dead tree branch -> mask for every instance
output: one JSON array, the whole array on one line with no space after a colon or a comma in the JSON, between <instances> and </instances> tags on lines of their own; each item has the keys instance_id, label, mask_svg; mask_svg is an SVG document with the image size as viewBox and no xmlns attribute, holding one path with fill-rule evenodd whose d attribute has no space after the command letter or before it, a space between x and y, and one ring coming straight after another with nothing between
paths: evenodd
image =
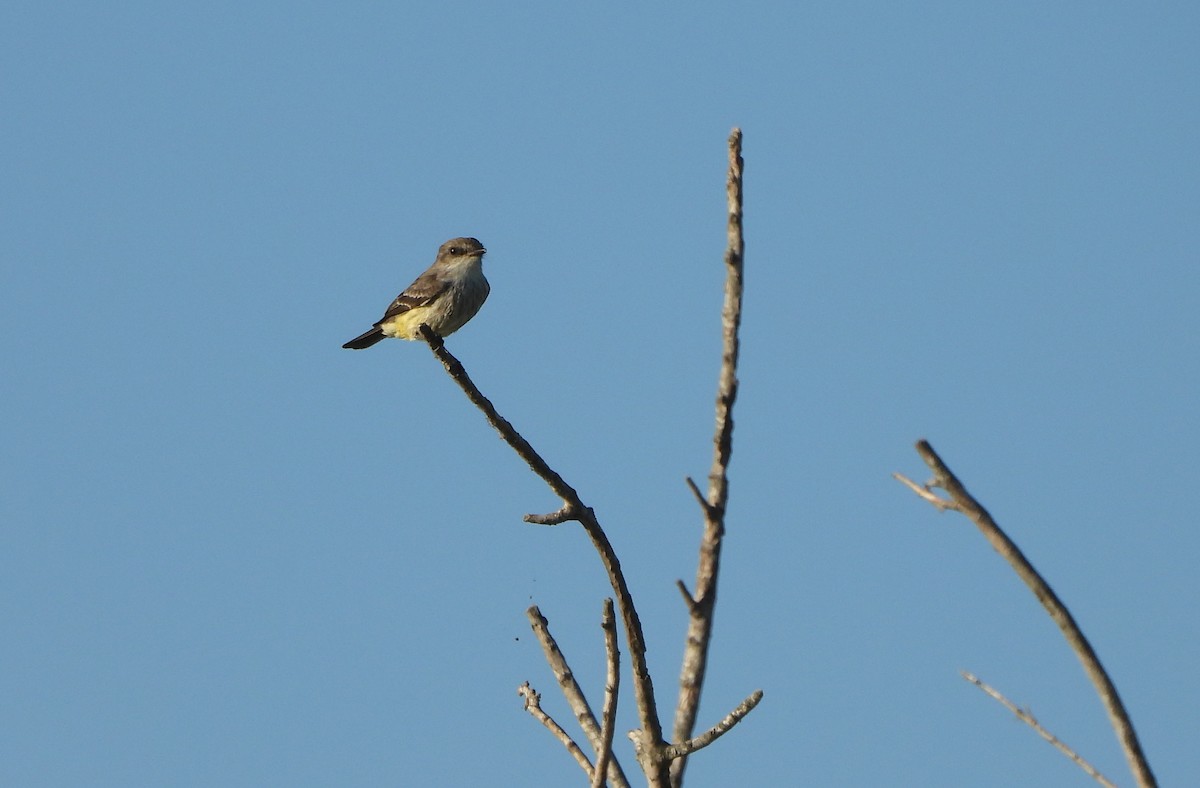
<instances>
[{"instance_id":1,"label":"dead tree branch","mask_svg":"<svg viewBox=\"0 0 1200 788\"><path fill-rule=\"evenodd\" d=\"M1031 727L1035 732L1074 762L1086 773L1106 788L1116 788L1116 786L1087 761L1080 756L1071 748L1043 727L1028 709L1019 708L998 691L982 681L972 673L965 671L959 671L964 679L973 684L1003 705L1019 719Z\"/></svg>"},{"instance_id":2,"label":"dead tree branch","mask_svg":"<svg viewBox=\"0 0 1200 788\"><path fill-rule=\"evenodd\" d=\"M703 735L692 739L711 637L728 489L727 471L731 453L733 425L732 411L738 390L737 369L743 288L742 181L741 130L735 128L729 139L728 209L725 295L722 313L723 348L717 395L714 449L707 496L689 478L688 483L701 506L705 520L694 596L681 581L677 583L687 603L689 620L674 727L675 746L666 745L646 659L643 629L617 557L593 510L584 504L577 493L496 410L469 377L460 361L446 350L443 340L425 324L418 331L452 378L498 433L561 500L560 509L546 514L526 514L525 521L552 526L573 520L580 523L599 555L612 585L629 646L633 685L641 727L630 734L640 764L652 788L680 786L688 755L725 733L761 700L759 690L722 722ZM606 773L611 777L611 741L617 682L615 640L607 639L612 622L605 628L610 671L604 709L605 723L597 734L594 716L552 639L541 613L532 607L529 614L560 684L590 740L597 745L598 768L591 773L597 786L603 784Z\"/></svg>"},{"instance_id":3,"label":"dead tree branch","mask_svg":"<svg viewBox=\"0 0 1200 788\"><path fill-rule=\"evenodd\" d=\"M1016 545L999 527L988 512L965 488L927 441L921 440L916 445L917 451L933 473L932 481L922 486L899 474L894 476L940 509L952 509L963 514L972 521L996 551L1009 563L1020 578L1030 589L1062 632L1098 692L1137 783L1142 788L1150 788L1157 783L1142 749L1131 720L1114 684L1087 639L1069 611ZM940 488L948 495L948 499L935 495L932 488Z\"/></svg>"},{"instance_id":4,"label":"dead tree branch","mask_svg":"<svg viewBox=\"0 0 1200 788\"><path fill-rule=\"evenodd\" d=\"M679 744L669 745L664 752L664 757L671 759L681 759L692 753L709 745L737 724L761 701L764 693L760 690L756 690L717 724L703 734Z\"/></svg>"},{"instance_id":5,"label":"dead tree branch","mask_svg":"<svg viewBox=\"0 0 1200 788\"><path fill-rule=\"evenodd\" d=\"M540 707L540 694L535 691L527 681L516 690L524 698L525 708L534 718L540 722L560 741L589 777L593 771L593 767L586 755L562 727Z\"/></svg>"},{"instance_id":6,"label":"dead tree branch","mask_svg":"<svg viewBox=\"0 0 1200 788\"><path fill-rule=\"evenodd\" d=\"M592 788L604 788L606 775L617 784L624 783L625 778L616 762L612 752L612 744L615 730L617 702L619 689L619 654L612 598L605 598L601 624L604 635L606 658L606 674L605 695L602 712L602 720L595 767L593 771ZM621 777L618 782L611 767L616 767L615 771Z\"/></svg>"},{"instance_id":7,"label":"dead tree branch","mask_svg":"<svg viewBox=\"0 0 1200 788\"><path fill-rule=\"evenodd\" d=\"M688 601L689 625L687 630L673 730L674 742L688 742L693 734L706 669L714 617L721 546L725 530L725 513L728 496L728 468L732 447L733 420L732 412L738 389L737 370L743 287L744 240L742 232L743 160L741 154L742 133L735 127L729 139L729 167L727 179L727 247L724 258L726 273L724 301L722 312L723 350L717 390L713 458L710 470L707 496L703 496L690 477L687 483L701 506L704 522L694 595L688 593L680 580L679 585ZM680 752L671 764L671 785L679 788L686 768L687 752Z\"/></svg>"},{"instance_id":8,"label":"dead tree branch","mask_svg":"<svg viewBox=\"0 0 1200 788\"><path fill-rule=\"evenodd\" d=\"M420 325L420 333L449 374L502 437L563 502L559 511L544 515L525 515L526 522L554 525L573 520L580 523L600 556L614 591L629 645L635 698L640 720L644 751L656 755L665 745L655 700L652 680L645 657L646 650L642 626L616 554L592 509L584 504L575 489L565 482L495 408L473 383L460 361L446 350L443 340L426 325ZM640 762L652 788L664 788L669 782L668 767L656 757L648 756Z\"/></svg>"}]
</instances>

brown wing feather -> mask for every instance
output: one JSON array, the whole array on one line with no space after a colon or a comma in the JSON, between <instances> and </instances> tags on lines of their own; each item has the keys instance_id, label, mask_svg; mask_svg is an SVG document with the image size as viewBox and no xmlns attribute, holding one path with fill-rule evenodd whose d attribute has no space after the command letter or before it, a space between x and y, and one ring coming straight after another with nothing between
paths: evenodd
<instances>
[{"instance_id":1,"label":"brown wing feather","mask_svg":"<svg viewBox=\"0 0 1200 788\"><path fill-rule=\"evenodd\" d=\"M401 314L419 306L425 306L432 303L445 292L447 288L446 283L440 281L436 275L431 272L426 272L401 293L389 306L384 315L375 325L385 322L396 315Z\"/></svg>"}]
</instances>

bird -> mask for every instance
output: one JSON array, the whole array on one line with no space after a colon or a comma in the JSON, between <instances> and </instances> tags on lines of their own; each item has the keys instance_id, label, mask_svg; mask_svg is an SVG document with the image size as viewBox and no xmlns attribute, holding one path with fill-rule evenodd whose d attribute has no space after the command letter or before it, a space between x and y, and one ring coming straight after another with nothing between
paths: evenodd
<instances>
[{"instance_id":1,"label":"bird","mask_svg":"<svg viewBox=\"0 0 1200 788\"><path fill-rule=\"evenodd\" d=\"M459 237L448 240L440 246L434 263L391 302L381 319L368 331L344 344L342 348L357 350L365 349L388 337L410 340L422 339L418 326L425 323L437 335L444 338L460 328L477 314L490 292L490 286L482 271L482 259L486 250L479 240L471 237Z\"/></svg>"}]
</instances>

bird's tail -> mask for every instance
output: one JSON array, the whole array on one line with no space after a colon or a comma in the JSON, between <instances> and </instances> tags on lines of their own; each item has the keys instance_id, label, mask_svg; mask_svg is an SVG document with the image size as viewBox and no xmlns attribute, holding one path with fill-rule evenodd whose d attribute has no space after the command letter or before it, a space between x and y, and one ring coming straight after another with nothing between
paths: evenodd
<instances>
[{"instance_id":1,"label":"bird's tail","mask_svg":"<svg viewBox=\"0 0 1200 788\"><path fill-rule=\"evenodd\" d=\"M351 349L358 350L370 347L385 338L384 332L377 326L341 346L345 349Z\"/></svg>"}]
</instances>

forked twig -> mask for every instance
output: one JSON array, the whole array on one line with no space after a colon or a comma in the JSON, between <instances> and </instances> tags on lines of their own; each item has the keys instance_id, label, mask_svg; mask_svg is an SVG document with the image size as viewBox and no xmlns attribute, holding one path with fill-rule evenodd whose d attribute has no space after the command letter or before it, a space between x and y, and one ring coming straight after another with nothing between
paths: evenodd
<instances>
[{"instance_id":1,"label":"forked twig","mask_svg":"<svg viewBox=\"0 0 1200 788\"><path fill-rule=\"evenodd\" d=\"M549 715L540 706L540 694L535 691L527 681L517 689L518 694L524 698L526 710L537 720L541 723L561 742L587 775L591 776L593 769L592 765L586 755L565 730Z\"/></svg>"},{"instance_id":2,"label":"forked twig","mask_svg":"<svg viewBox=\"0 0 1200 788\"><path fill-rule=\"evenodd\" d=\"M527 616L561 691L585 736L598 756L603 750L604 736L601 725L597 723L595 716L564 655L549 630L548 622L536 605L527 609ZM610 751L603 767L597 759L597 768L603 768L616 786L628 786L627 780L618 762L612 756ZM609 610L611 615L611 600L608 600ZM611 731L608 738L611 748Z\"/></svg>"}]
</instances>

